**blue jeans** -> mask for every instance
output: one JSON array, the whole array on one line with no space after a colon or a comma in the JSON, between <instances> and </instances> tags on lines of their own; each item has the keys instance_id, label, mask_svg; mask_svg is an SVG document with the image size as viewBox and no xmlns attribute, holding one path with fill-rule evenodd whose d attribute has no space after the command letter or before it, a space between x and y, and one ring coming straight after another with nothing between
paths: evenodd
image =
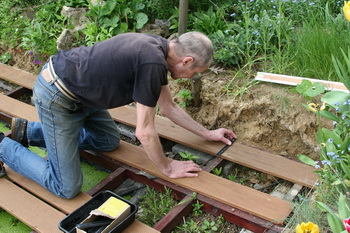
<instances>
[{"instance_id":1,"label":"blue jeans","mask_svg":"<svg viewBox=\"0 0 350 233\"><path fill-rule=\"evenodd\" d=\"M61 93L53 83L48 83L40 73L33 90L35 104L41 122L28 122L27 131L28 145L46 148L48 153L48 160L42 158L17 142L7 137L0 144L0 161L2 161L15 171L33 180L56 195L65 198L72 198L80 192L83 179L80 164L80 157L79 150L111 151L118 147L119 143L119 134L114 121L107 110L100 110L85 106L78 102L72 101ZM46 64L43 69L48 65Z\"/></svg>"}]
</instances>

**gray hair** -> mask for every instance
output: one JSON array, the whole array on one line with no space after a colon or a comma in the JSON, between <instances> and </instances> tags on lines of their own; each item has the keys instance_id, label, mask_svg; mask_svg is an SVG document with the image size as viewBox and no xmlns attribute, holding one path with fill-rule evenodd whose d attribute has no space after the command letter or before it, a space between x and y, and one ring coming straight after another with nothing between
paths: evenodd
<instances>
[{"instance_id":1,"label":"gray hair","mask_svg":"<svg viewBox=\"0 0 350 233\"><path fill-rule=\"evenodd\" d=\"M178 56L185 57L194 57L194 64L190 67L192 68L210 66L213 60L213 45L211 41L207 36L200 32L192 31L194 32L188 32L183 34L178 38L174 40L175 44L175 52Z\"/></svg>"}]
</instances>

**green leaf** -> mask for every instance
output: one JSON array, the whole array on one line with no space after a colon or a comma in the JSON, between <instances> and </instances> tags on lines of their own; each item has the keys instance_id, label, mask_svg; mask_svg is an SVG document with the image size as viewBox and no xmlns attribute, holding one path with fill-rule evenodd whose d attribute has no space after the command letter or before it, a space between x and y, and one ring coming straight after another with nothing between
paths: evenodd
<instances>
[{"instance_id":1,"label":"green leaf","mask_svg":"<svg viewBox=\"0 0 350 233\"><path fill-rule=\"evenodd\" d=\"M343 229L342 221L341 220L328 206L321 202L317 202L318 207L323 211L324 211L328 213L327 216L328 222L333 232L341 232Z\"/></svg>"},{"instance_id":2,"label":"green leaf","mask_svg":"<svg viewBox=\"0 0 350 233\"><path fill-rule=\"evenodd\" d=\"M342 167L343 174L342 178L345 179L350 179L350 168L348 164L347 164L342 160L341 162L340 160L341 169Z\"/></svg>"},{"instance_id":3,"label":"green leaf","mask_svg":"<svg viewBox=\"0 0 350 233\"><path fill-rule=\"evenodd\" d=\"M117 4L117 1L115 0L108 0L110 1L106 1L106 2L102 9L102 16L106 16L111 14L115 8Z\"/></svg>"},{"instance_id":4,"label":"green leaf","mask_svg":"<svg viewBox=\"0 0 350 233\"><path fill-rule=\"evenodd\" d=\"M326 111L319 111L320 116L321 116L327 119L338 122L342 119L341 118L337 116L333 113Z\"/></svg>"},{"instance_id":5,"label":"green leaf","mask_svg":"<svg viewBox=\"0 0 350 233\"><path fill-rule=\"evenodd\" d=\"M324 128L320 129L320 132L321 130L323 134L325 139L329 139L331 138L333 139L333 143L337 145L338 144L342 144L343 142L342 138L335 132L331 130Z\"/></svg>"},{"instance_id":6,"label":"green leaf","mask_svg":"<svg viewBox=\"0 0 350 233\"><path fill-rule=\"evenodd\" d=\"M142 13L138 13L135 15L136 25L136 29L141 29L148 21L148 16L146 14Z\"/></svg>"},{"instance_id":7,"label":"green leaf","mask_svg":"<svg viewBox=\"0 0 350 233\"><path fill-rule=\"evenodd\" d=\"M330 226L333 232L339 232L343 231L344 228L343 227L342 221L338 218L337 217L330 214L327 214L327 219Z\"/></svg>"},{"instance_id":8,"label":"green leaf","mask_svg":"<svg viewBox=\"0 0 350 233\"><path fill-rule=\"evenodd\" d=\"M302 154L298 154L297 156L300 161L306 164L313 166L315 165L315 161L307 156Z\"/></svg>"},{"instance_id":9,"label":"green leaf","mask_svg":"<svg viewBox=\"0 0 350 233\"><path fill-rule=\"evenodd\" d=\"M321 85L321 84L317 82L315 83L314 83L312 87L311 87L305 92L307 96L312 97L314 97L324 92L325 90L325 86Z\"/></svg>"},{"instance_id":10,"label":"green leaf","mask_svg":"<svg viewBox=\"0 0 350 233\"><path fill-rule=\"evenodd\" d=\"M344 112L348 110L349 110L349 105L343 105L344 102L350 99L350 94L342 91L333 91L326 93L322 99L322 101L326 102L326 103L334 108L338 107L334 104L339 103L339 107L343 113Z\"/></svg>"},{"instance_id":11,"label":"green leaf","mask_svg":"<svg viewBox=\"0 0 350 233\"><path fill-rule=\"evenodd\" d=\"M306 95L305 93L308 89L312 87L312 85L311 81L307 80L308 79L303 79L301 83L302 84L297 85L296 90L298 93L305 96Z\"/></svg>"},{"instance_id":12,"label":"green leaf","mask_svg":"<svg viewBox=\"0 0 350 233\"><path fill-rule=\"evenodd\" d=\"M345 219L349 217L350 217L350 205L345 196L346 195L340 194L338 204L338 209L339 215L341 219Z\"/></svg>"}]
</instances>

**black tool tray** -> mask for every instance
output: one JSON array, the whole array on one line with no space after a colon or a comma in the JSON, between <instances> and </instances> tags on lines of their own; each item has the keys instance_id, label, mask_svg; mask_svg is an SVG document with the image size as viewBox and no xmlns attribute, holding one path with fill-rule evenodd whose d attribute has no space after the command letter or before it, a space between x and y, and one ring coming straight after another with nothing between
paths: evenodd
<instances>
[{"instance_id":1,"label":"black tool tray","mask_svg":"<svg viewBox=\"0 0 350 233\"><path fill-rule=\"evenodd\" d=\"M59 229L66 233L76 233L76 225L80 223L87 218L92 210L96 209L102 205L106 201L111 197L117 198L125 202L130 205L131 209L130 214L118 224L114 227L112 229L109 233L116 233L121 232L125 229L132 224L135 219L135 215L138 209L138 207L134 204L114 193L110 191L106 190L98 193L91 199L83 205L70 214L59 223Z\"/></svg>"}]
</instances>

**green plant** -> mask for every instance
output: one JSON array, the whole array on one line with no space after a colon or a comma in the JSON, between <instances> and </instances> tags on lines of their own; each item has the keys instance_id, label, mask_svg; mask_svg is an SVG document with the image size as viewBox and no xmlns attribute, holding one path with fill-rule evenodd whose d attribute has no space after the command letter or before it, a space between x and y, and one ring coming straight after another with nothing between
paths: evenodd
<instances>
[{"instance_id":1,"label":"green plant","mask_svg":"<svg viewBox=\"0 0 350 233\"><path fill-rule=\"evenodd\" d=\"M219 168L214 168L212 172L214 172L212 173L218 176L220 176L222 173L223 168L221 167Z\"/></svg>"},{"instance_id":2,"label":"green plant","mask_svg":"<svg viewBox=\"0 0 350 233\"><path fill-rule=\"evenodd\" d=\"M348 219L350 216L350 202L345 198L347 197L341 194L339 197L338 204L338 213L335 213L330 207L325 204L321 202L317 202L319 208L325 212L327 212L327 216L328 222L333 232L345 233L348 231L344 229L343 221L344 219Z\"/></svg>"},{"instance_id":3,"label":"green plant","mask_svg":"<svg viewBox=\"0 0 350 233\"><path fill-rule=\"evenodd\" d=\"M179 152L179 156L180 155L182 159L186 160L190 160L194 161L194 162L198 160L199 157L191 154L190 152L186 151L184 152Z\"/></svg>"},{"instance_id":4,"label":"green plant","mask_svg":"<svg viewBox=\"0 0 350 233\"><path fill-rule=\"evenodd\" d=\"M3 54L0 56L0 62L5 64L10 60L12 59L12 55L7 52Z\"/></svg>"},{"instance_id":5,"label":"green plant","mask_svg":"<svg viewBox=\"0 0 350 233\"><path fill-rule=\"evenodd\" d=\"M165 193L160 193L153 189L149 187L147 187L147 192L143 197L143 201L141 201L140 205L143 209L142 216L140 216L140 221L141 221L148 225L152 226L164 216L176 205L176 201L172 198L171 191L172 190L164 186L165 190Z\"/></svg>"},{"instance_id":6,"label":"green plant","mask_svg":"<svg viewBox=\"0 0 350 233\"><path fill-rule=\"evenodd\" d=\"M194 203L193 204L193 212L194 216L198 216L204 212L200 209L202 208L204 204L201 204L198 200Z\"/></svg>"},{"instance_id":7,"label":"green plant","mask_svg":"<svg viewBox=\"0 0 350 233\"><path fill-rule=\"evenodd\" d=\"M61 9L63 5L58 4L54 1L50 0L44 5L39 8L35 14L34 19L30 21L30 26L26 27L23 33L23 37L20 46L25 50L30 51L36 53L55 54L57 51L56 45L56 41L61 32L63 27L68 23L67 19L61 15Z\"/></svg>"},{"instance_id":8,"label":"green plant","mask_svg":"<svg viewBox=\"0 0 350 233\"><path fill-rule=\"evenodd\" d=\"M240 171L237 167L236 169L235 167L234 172L235 173L228 175L228 179L232 181L235 181L237 178Z\"/></svg>"},{"instance_id":9,"label":"green plant","mask_svg":"<svg viewBox=\"0 0 350 233\"><path fill-rule=\"evenodd\" d=\"M216 232L218 229L215 222L213 221L209 222L208 220L204 220L201 226L201 228L203 231L204 232L208 232L208 233L212 232Z\"/></svg>"},{"instance_id":10,"label":"green plant","mask_svg":"<svg viewBox=\"0 0 350 233\"><path fill-rule=\"evenodd\" d=\"M341 82L345 85L348 90L350 90L350 48L348 48L348 54L347 54L342 50L341 49L346 66L344 67L341 61L333 56L332 57L333 67L334 65L337 74Z\"/></svg>"},{"instance_id":11,"label":"green plant","mask_svg":"<svg viewBox=\"0 0 350 233\"><path fill-rule=\"evenodd\" d=\"M297 85L296 90L299 94L305 97L308 101L312 98L321 94L325 92L325 86L324 86L318 82L313 83L310 81L306 79L303 79L301 83L302 84Z\"/></svg>"},{"instance_id":12,"label":"green plant","mask_svg":"<svg viewBox=\"0 0 350 233\"><path fill-rule=\"evenodd\" d=\"M111 0L104 3L100 0L95 6L90 0L89 3L89 7L90 9L87 14L90 20L90 22L84 32L86 36L86 41L87 45L91 45L95 43L115 35L118 34L130 31L135 31L141 29L148 21L148 16L141 11L145 8L145 4L140 0L127 1L125 0Z\"/></svg>"},{"instance_id":13,"label":"green plant","mask_svg":"<svg viewBox=\"0 0 350 233\"><path fill-rule=\"evenodd\" d=\"M191 91L187 89L183 89L176 95L178 96L182 99L181 100L179 104L180 106L184 108L185 107L190 106L191 102L193 98Z\"/></svg>"},{"instance_id":14,"label":"green plant","mask_svg":"<svg viewBox=\"0 0 350 233\"><path fill-rule=\"evenodd\" d=\"M213 34L219 31L224 31L228 28L228 24L226 22L224 18L224 12L219 8L215 8L215 11L213 7L214 6L210 6L207 11L194 12L194 13L190 15L190 16L192 20L192 25L190 25L194 30L203 32L204 33L210 35L208 34Z\"/></svg>"}]
</instances>

